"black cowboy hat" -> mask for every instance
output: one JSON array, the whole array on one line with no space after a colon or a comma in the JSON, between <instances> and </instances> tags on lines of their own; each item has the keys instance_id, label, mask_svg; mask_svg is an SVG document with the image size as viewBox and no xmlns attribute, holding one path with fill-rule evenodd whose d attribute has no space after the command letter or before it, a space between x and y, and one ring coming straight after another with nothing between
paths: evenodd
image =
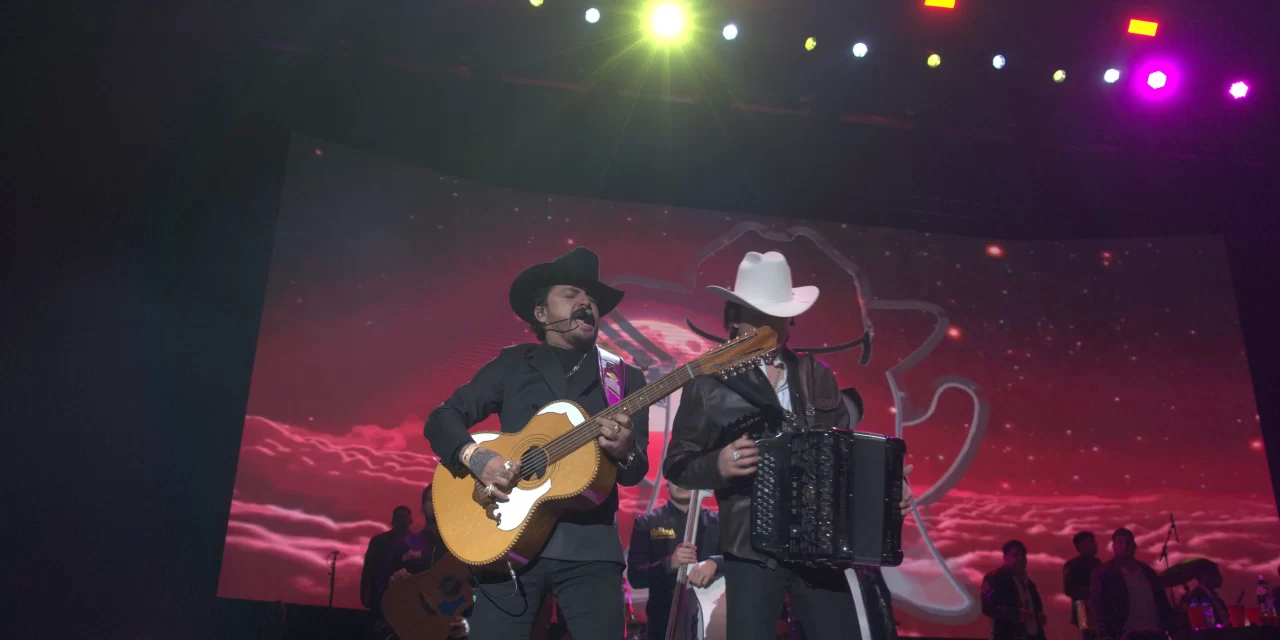
<instances>
[{"instance_id":1,"label":"black cowboy hat","mask_svg":"<svg viewBox=\"0 0 1280 640\"><path fill-rule=\"evenodd\" d=\"M618 305L624 296L624 292L609 286L599 280L599 256L585 247L578 247L548 263L540 263L527 268L517 276L510 288L509 300L511 308L521 319L532 324L539 322L534 315L534 294L539 289L556 285L571 285L580 287L595 299L601 316L606 315Z\"/></svg>"}]
</instances>

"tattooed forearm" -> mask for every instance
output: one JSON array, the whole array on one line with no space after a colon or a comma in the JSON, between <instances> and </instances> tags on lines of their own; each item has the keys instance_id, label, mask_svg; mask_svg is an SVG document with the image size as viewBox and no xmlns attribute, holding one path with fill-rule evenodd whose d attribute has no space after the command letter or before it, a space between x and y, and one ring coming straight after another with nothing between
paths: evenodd
<instances>
[{"instance_id":1,"label":"tattooed forearm","mask_svg":"<svg viewBox=\"0 0 1280 640\"><path fill-rule=\"evenodd\" d=\"M468 467L476 478L481 478L484 471L489 461L498 456L496 452L481 447L476 449L472 454L468 463Z\"/></svg>"}]
</instances>

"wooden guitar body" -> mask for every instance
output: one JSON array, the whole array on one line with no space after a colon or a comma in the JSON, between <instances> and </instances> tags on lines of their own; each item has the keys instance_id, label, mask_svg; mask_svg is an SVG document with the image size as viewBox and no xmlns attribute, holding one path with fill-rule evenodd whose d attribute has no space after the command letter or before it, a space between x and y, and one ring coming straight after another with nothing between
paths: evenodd
<instances>
[{"instance_id":1,"label":"wooden guitar body","mask_svg":"<svg viewBox=\"0 0 1280 640\"><path fill-rule=\"evenodd\" d=\"M471 584L471 569L454 557L445 554L430 570L391 583L382 598L381 607L384 617L402 640L443 640L449 636L453 622L461 617L473 604L473 588Z\"/></svg>"},{"instance_id":2,"label":"wooden guitar body","mask_svg":"<svg viewBox=\"0 0 1280 640\"><path fill-rule=\"evenodd\" d=\"M493 569L519 568L531 562L546 542L560 514L567 510L590 510L607 499L614 487L617 471L612 463L604 459L597 443L593 441L565 455L542 470L537 464L527 465L517 486L511 491L509 500L483 508L475 500L476 479L471 475L457 476L447 472L438 474L433 482L434 508L444 541L450 552L463 562L474 566L495 565ZM472 434L474 440L509 460L546 460L539 453L545 445L590 418L580 406L570 401L558 401L544 407L519 433L478 432Z\"/></svg>"},{"instance_id":3,"label":"wooden guitar body","mask_svg":"<svg viewBox=\"0 0 1280 640\"><path fill-rule=\"evenodd\" d=\"M435 516L444 542L452 554L466 564L491 570L514 570L530 563L544 546L562 512L590 510L605 501L615 488L616 466L603 458L598 442L602 419L633 415L674 392L698 375L739 375L771 357L777 345L777 335L767 326L715 348L619 401L593 417L573 401L560 400L543 407L519 433L475 432L471 438L509 461L519 461L519 480L505 501L497 502L487 497L471 474L437 473L433 482Z\"/></svg>"}]
</instances>

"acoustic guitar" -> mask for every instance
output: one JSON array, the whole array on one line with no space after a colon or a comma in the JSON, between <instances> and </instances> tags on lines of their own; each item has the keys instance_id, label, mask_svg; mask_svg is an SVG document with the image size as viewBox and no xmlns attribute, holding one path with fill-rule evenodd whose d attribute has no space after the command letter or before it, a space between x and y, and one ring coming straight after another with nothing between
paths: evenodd
<instances>
[{"instance_id":1,"label":"acoustic guitar","mask_svg":"<svg viewBox=\"0 0 1280 640\"><path fill-rule=\"evenodd\" d=\"M773 355L778 338L771 328L765 327L724 344L687 363L592 417L573 401L560 400L543 407L519 433L473 432L473 439L507 459L520 461L520 476L507 501L497 502L485 498L479 482L471 475L438 474L434 481L434 508L440 532L449 551L465 564L512 571L532 561L546 542L561 512L591 510L610 496L616 480L616 466L604 458L596 439L601 435L600 419L637 413L669 395L699 375L740 375Z\"/></svg>"},{"instance_id":2,"label":"acoustic guitar","mask_svg":"<svg viewBox=\"0 0 1280 640\"><path fill-rule=\"evenodd\" d=\"M471 582L471 568L451 555L445 554L429 570L392 582L383 595L381 605L383 616L401 640L443 640L449 637L453 625L473 604L473 588Z\"/></svg>"}]
</instances>

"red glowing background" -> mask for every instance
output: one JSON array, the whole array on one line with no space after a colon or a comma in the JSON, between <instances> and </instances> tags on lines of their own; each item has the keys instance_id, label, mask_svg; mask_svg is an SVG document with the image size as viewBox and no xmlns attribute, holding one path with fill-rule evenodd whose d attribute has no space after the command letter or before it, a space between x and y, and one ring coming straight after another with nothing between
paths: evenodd
<instances>
[{"instance_id":1,"label":"red glowing background","mask_svg":"<svg viewBox=\"0 0 1280 640\"><path fill-rule=\"evenodd\" d=\"M802 346L838 345L872 331L873 356L862 366L859 349L825 354L844 387L857 387L866 401L863 429L890 434L904 421L918 495L940 481L954 465L968 465L948 491L919 512L927 538L908 520L905 564L888 575L906 634L985 637L988 624L972 606L982 574L999 565L1001 543L1018 537L1030 548L1030 569L1049 607L1051 634L1069 634L1060 571L1076 531L1136 530L1143 559L1154 565L1173 511L1182 537L1170 547L1171 561L1207 556L1223 566L1228 600L1280 566L1280 533L1223 245L1217 237L1064 242L1009 242L522 193L475 184L314 140L296 138L291 152L255 362L219 587L220 596L323 605L328 596L327 553L339 551L335 605L356 608L362 555L369 537L384 530L396 504L414 506L437 461L421 433L425 415L503 346L533 339L506 306L507 287L518 270L582 244L602 255L604 278L629 291L619 310L607 318L603 342L639 366L686 360L710 345L684 327L686 315L703 328L718 329L719 307L704 285L731 285L737 262L747 250L778 250L789 256L796 284L817 284L823 296L796 327L793 342ZM625 546L633 519L654 500L651 487L625 489L618 527ZM658 474L665 411L656 407L651 414L651 480ZM953 383L936 395L937 380Z\"/></svg>"}]
</instances>

